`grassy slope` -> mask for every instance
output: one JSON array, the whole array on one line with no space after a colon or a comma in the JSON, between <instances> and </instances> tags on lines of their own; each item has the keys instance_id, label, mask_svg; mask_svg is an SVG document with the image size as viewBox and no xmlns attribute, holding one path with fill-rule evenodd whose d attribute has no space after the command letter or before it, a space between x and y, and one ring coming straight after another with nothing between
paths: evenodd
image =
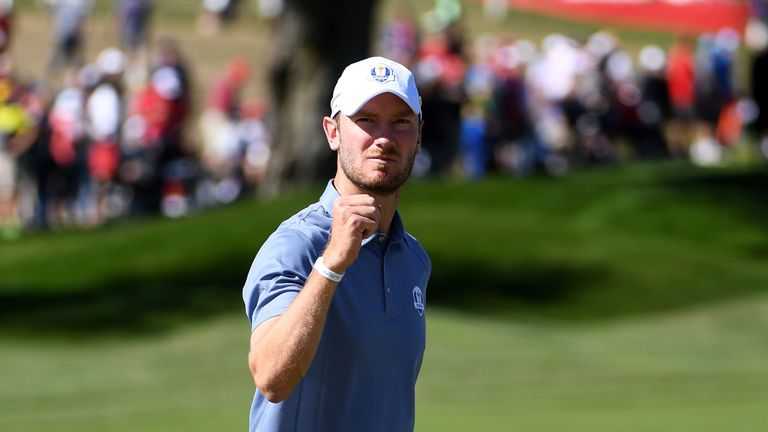
<instances>
[{"instance_id":1,"label":"grassy slope","mask_svg":"<svg viewBox=\"0 0 768 432\"><path fill-rule=\"evenodd\" d=\"M768 182L767 174L751 171L699 171L684 166L662 165L578 173L568 179L492 180L477 184L415 183L405 193L401 208L408 225L431 252L436 269L428 293L430 301L428 351L418 389L419 407L418 430L635 431L755 431L765 418L763 407L768 403L768 344L764 343L768 322L768 271L764 264L768 241L763 222L768 206L757 199ZM0 422L0 430L25 431L56 430L242 430L252 388L245 365L248 326L240 311L239 288L255 249L276 223L315 195L313 191L268 203L246 203L179 221L144 221L119 224L91 233L41 233L0 247Z\"/></svg>"}]
</instances>

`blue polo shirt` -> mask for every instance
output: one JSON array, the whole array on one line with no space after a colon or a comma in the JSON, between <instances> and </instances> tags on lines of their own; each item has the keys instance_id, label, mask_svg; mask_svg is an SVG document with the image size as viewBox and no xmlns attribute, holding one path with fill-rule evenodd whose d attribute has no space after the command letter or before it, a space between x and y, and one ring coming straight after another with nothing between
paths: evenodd
<instances>
[{"instance_id":1,"label":"blue polo shirt","mask_svg":"<svg viewBox=\"0 0 768 432\"><path fill-rule=\"evenodd\" d=\"M250 431L412 431L415 419L415 385L425 349L424 301L432 263L416 239L405 232L401 219L396 212L389 235L376 234L365 240L356 261L348 268L334 295L316 355L306 375L286 400L271 404L256 390L250 414ZM311 271L314 262L322 253L331 234L333 201L340 196L330 181L319 202L311 205L282 223L261 247L252 265L243 290L243 298L252 329L268 319L282 314L301 290Z\"/></svg>"}]
</instances>

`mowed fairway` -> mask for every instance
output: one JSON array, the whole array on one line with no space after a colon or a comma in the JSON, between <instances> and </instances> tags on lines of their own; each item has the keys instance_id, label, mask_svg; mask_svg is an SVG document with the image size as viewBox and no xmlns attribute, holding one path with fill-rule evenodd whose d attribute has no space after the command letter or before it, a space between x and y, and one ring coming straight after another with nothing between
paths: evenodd
<instances>
[{"instance_id":1,"label":"mowed fairway","mask_svg":"<svg viewBox=\"0 0 768 432\"><path fill-rule=\"evenodd\" d=\"M432 255L435 273L428 289L428 348L418 386L417 431L761 431L766 423L768 400L768 231L766 227L768 174L762 169L697 170L680 163L603 169L570 174L567 179L492 179L477 183L415 182L404 191L401 207L406 224ZM320 194L322 186L273 201L247 202L177 221L155 219L118 223L93 232L39 233L0 246L0 425L1 431L185 431L244 430L253 388L246 365L248 324L241 310L240 287L256 249L278 222Z\"/></svg>"}]
</instances>

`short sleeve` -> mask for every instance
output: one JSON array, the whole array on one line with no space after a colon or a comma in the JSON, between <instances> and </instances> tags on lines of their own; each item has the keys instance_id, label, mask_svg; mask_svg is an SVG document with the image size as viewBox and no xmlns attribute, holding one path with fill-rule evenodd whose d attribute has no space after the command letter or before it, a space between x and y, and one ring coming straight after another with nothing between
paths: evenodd
<instances>
[{"instance_id":1,"label":"short sleeve","mask_svg":"<svg viewBox=\"0 0 768 432\"><path fill-rule=\"evenodd\" d=\"M243 289L243 297L247 315L251 323L252 330L267 319L281 315L296 297L304 285L311 271L316 252L311 240L301 231L288 228L282 228L272 234L262 246L254 259Z\"/></svg>"}]
</instances>

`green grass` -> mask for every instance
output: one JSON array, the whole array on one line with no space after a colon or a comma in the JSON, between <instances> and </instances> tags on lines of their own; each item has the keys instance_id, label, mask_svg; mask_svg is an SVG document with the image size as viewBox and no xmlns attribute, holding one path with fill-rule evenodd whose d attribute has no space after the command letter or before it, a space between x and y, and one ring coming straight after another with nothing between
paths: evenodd
<instances>
[{"instance_id":1,"label":"green grass","mask_svg":"<svg viewBox=\"0 0 768 432\"><path fill-rule=\"evenodd\" d=\"M766 230L768 172L745 168L701 170L681 164L631 166L573 173L566 179L490 179L479 183L413 182L404 192L401 208L407 226L431 253L435 270L428 291L428 348L417 390L419 431L734 431L761 431L768 402L768 291L768 234ZM268 202L247 202L181 220L146 220L117 223L93 232L35 233L0 248L0 431L171 431L244 430L253 389L246 365L248 326L241 306L240 287L256 249L277 223L321 193L319 188Z\"/></svg>"}]
</instances>

